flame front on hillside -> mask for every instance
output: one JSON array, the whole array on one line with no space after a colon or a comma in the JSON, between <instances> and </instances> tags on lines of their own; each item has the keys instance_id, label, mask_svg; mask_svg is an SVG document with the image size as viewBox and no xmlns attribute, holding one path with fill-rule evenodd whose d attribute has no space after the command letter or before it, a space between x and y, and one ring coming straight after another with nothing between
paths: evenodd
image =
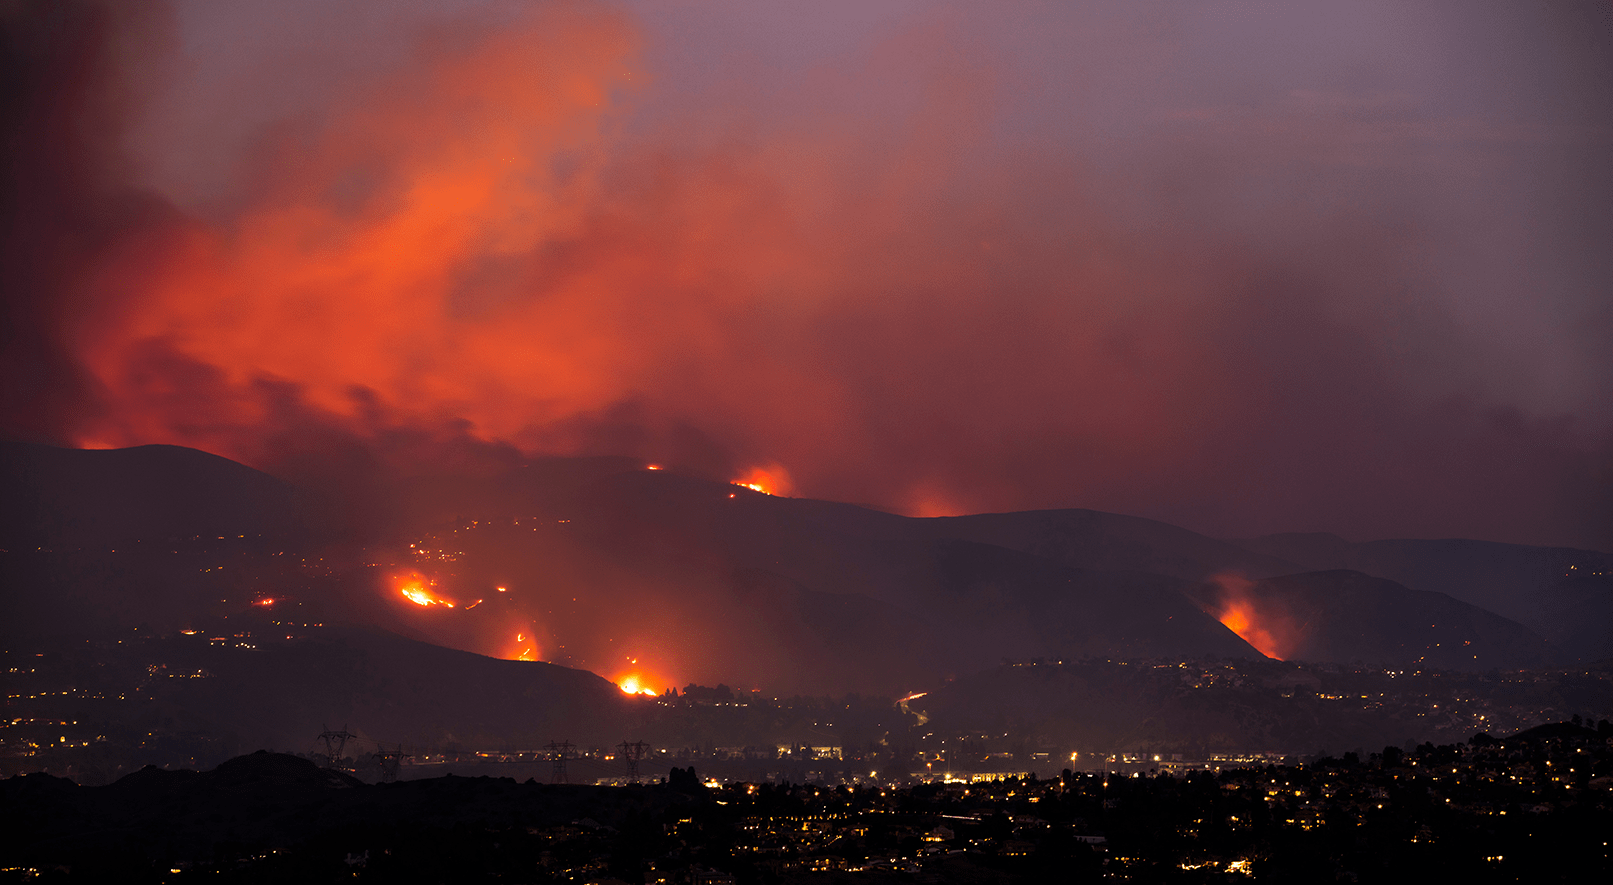
<instances>
[{"instance_id":1,"label":"flame front on hillside","mask_svg":"<svg viewBox=\"0 0 1613 885\"><path fill-rule=\"evenodd\" d=\"M1211 579L1222 591L1218 610L1211 612L1218 620L1266 657L1284 661L1292 651L1294 629L1288 618L1259 603L1252 593L1253 582L1238 575L1218 574Z\"/></svg>"},{"instance_id":2,"label":"flame front on hillside","mask_svg":"<svg viewBox=\"0 0 1613 885\"><path fill-rule=\"evenodd\" d=\"M407 600L422 607L439 606L450 608L456 607L453 602L438 595L431 588L436 583L417 572L409 572L394 577L395 588Z\"/></svg>"},{"instance_id":3,"label":"flame front on hillside","mask_svg":"<svg viewBox=\"0 0 1613 885\"><path fill-rule=\"evenodd\" d=\"M793 485L785 468L773 463L767 467L753 467L742 477L732 481L732 484L770 495L786 495L793 490Z\"/></svg>"},{"instance_id":4,"label":"flame front on hillside","mask_svg":"<svg viewBox=\"0 0 1613 885\"><path fill-rule=\"evenodd\" d=\"M623 692L631 695L636 694L651 696L659 696L660 692L648 685L650 677L644 676L638 657L628 656L625 661L636 669L617 678L617 683Z\"/></svg>"},{"instance_id":5,"label":"flame front on hillside","mask_svg":"<svg viewBox=\"0 0 1613 885\"><path fill-rule=\"evenodd\" d=\"M618 685L624 693L631 694L640 694L652 696L656 696L659 694L652 688L642 686L637 676L626 676Z\"/></svg>"}]
</instances>

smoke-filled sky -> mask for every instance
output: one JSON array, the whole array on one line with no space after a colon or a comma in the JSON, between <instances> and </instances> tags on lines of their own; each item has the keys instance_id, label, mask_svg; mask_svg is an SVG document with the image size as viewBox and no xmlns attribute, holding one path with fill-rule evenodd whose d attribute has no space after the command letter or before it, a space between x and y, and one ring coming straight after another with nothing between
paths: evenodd
<instances>
[{"instance_id":1,"label":"smoke-filled sky","mask_svg":"<svg viewBox=\"0 0 1613 885\"><path fill-rule=\"evenodd\" d=\"M607 3L180 0L172 5L20 0L3 4L5 166L2 434L73 445L185 443L301 479L338 475L356 460L408 473L519 453L623 453L727 479L761 467L805 494L922 514L1075 506L1150 516L1221 536L1328 530L1353 538L1459 536L1613 549L1613 7L1601 2L1287 3Z\"/></svg>"}]
</instances>

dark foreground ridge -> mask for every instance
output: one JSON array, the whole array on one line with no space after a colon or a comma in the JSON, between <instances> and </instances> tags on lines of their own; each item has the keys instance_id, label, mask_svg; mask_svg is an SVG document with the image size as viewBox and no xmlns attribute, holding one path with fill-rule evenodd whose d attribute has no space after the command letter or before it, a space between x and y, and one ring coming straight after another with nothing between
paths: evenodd
<instances>
[{"instance_id":1,"label":"dark foreground ridge","mask_svg":"<svg viewBox=\"0 0 1613 885\"><path fill-rule=\"evenodd\" d=\"M659 784L622 787L547 785L504 778L454 777L371 785L298 757L262 752L235 758L208 772L141 770L105 787L85 787L47 775L21 775L0 784L0 881L241 882L299 881L699 883L844 882L1236 881L1239 873L1272 882L1416 880L1423 877L1479 882L1605 881L1613 871L1607 840L1613 829L1613 727L1603 721L1595 729L1575 723L1548 724L1499 740L1481 733L1464 743L1322 759L1307 765L1230 768L1171 776L1064 773L1059 777L928 783L905 788L702 783L693 769L678 769Z\"/></svg>"}]
</instances>

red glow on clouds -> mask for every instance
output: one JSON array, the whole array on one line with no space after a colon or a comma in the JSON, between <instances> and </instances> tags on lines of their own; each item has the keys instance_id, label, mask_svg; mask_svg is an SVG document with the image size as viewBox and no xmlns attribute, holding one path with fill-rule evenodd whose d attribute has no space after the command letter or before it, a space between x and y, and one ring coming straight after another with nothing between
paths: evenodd
<instances>
[{"instance_id":1,"label":"red glow on clouds","mask_svg":"<svg viewBox=\"0 0 1613 885\"><path fill-rule=\"evenodd\" d=\"M537 12L527 26L484 38L473 50L440 48L427 52L420 67L395 73L345 109L297 161L272 165L270 194L226 227L195 224L176 232L159 259L141 268L120 267L106 284L134 287L141 308L118 326L83 338L89 363L116 390L148 396L144 409L120 416L134 436L161 436L177 405L154 402L152 355L162 352L209 369L222 392L264 378L290 381L309 406L337 415L356 415L355 387L371 391L390 407L422 417L451 413L470 419L485 437L515 439L530 423L604 405L643 361L620 337L620 287L636 288L651 268L614 254L609 264L578 255L565 266L541 266L553 245L587 238L590 209L600 197L597 161L583 160L562 177L553 169L557 156L600 157L613 92L628 86L632 32L611 16ZM243 400L229 417L248 424L275 419ZM350 199L333 196L356 177L370 176Z\"/></svg>"},{"instance_id":2,"label":"red glow on clouds","mask_svg":"<svg viewBox=\"0 0 1613 885\"><path fill-rule=\"evenodd\" d=\"M978 447L977 428L1023 425L1025 400L1081 401L1083 408L1057 418L1051 433L1090 438L1109 457L1156 459L1180 444L1174 427L1210 420L1218 361L1183 331L1194 318L1161 313L1124 358L1146 361L1146 373L1115 366L1104 341L1129 318L1107 301L1110 291L1160 292L1180 282L1171 262L1093 265L1035 245L1011 259L981 246L975 226L999 212L988 195L1009 184L988 174L963 205L938 214L930 204L970 138L962 122L988 113L980 92L943 78L933 104L913 109L913 131L826 119L811 131L781 124L723 148L671 149L693 135L678 128L629 138L620 128L646 78L635 69L638 35L625 18L588 7L533 7L525 20L463 40L426 44L416 62L333 100L325 127L263 154L258 195L225 223L192 219L130 244L123 260L106 264L96 284L130 306L114 320L75 329L74 343L112 405L80 438L181 442L268 467L296 446L321 446L331 433L365 436L393 428L442 428L534 452L620 450L686 425L712 435L730 458L764 448L846 498L903 501L915 483L949 483L950 508L964 509L1021 484L968 482L981 465L1025 461L1014 445L989 462L946 455ZM1071 276L1085 280L1078 294L1010 305L1018 331L1002 373L983 373L953 354L981 347L1004 350L1000 286L1032 291ZM736 480L773 495L793 492L790 474L769 463ZM870 191L855 183L887 166L908 170ZM868 466L895 452L913 453L898 471ZM1013 392L998 384L1029 369L1038 379ZM969 426L937 427L942 415L970 412ZM836 371L822 371L824 353L835 353Z\"/></svg>"},{"instance_id":3,"label":"red glow on clouds","mask_svg":"<svg viewBox=\"0 0 1613 885\"><path fill-rule=\"evenodd\" d=\"M1328 26L1327 5L1296 5L1270 26L1302 43L1231 32L1189 3L1170 13L1052 3L1019 24L981 9L927 4L754 88L686 89L705 75L741 83L751 49L720 46L724 32L679 43L665 16L585 3L500 5L498 14L433 12L388 50L285 102L289 48L270 44L220 107L276 108L208 162L224 183L130 179L130 167L186 168L218 122L192 109L191 127L152 128L137 158L110 156L135 123L145 67L147 4L63 3L93 12L82 42L49 43L60 20L34 15L50 71L26 78L18 137L7 142L19 210L2 220L13 346L0 353L7 435L106 447L170 441L233 457L306 485L362 462L407 472L486 446L504 453L617 453L790 494L855 501L927 515L1069 505L1143 514L1229 536L1310 525L1359 536L1429 535L1593 544L1606 537L1607 369L1590 319L1607 282L1583 244L1604 241L1607 179L1584 140L1601 125L1518 124L1565 95L1603 95L1603 78L1559 82L1527 65L1458 102L1442 89L1495 74L1495 51L1547 58L1540 15L1485 19L1486 39L1429 54L1400 52L1406 21L1362 12L1359 33ZM1402 59L1377 89L1332 92L1340 59ZM791 471L754 484L744 471L776 459Z\"/></svg>"}]
</instances>

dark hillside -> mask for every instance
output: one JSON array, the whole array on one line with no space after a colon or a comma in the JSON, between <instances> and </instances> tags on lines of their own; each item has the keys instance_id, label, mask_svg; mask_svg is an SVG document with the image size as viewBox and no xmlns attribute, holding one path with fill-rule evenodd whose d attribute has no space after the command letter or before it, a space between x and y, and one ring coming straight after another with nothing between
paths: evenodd
<instances>
[{"instance_id":1,"label":"dark hillside","mask_svg":"<svg viewBox=\"0 0 1613 885\"><path fill-rule=\"evenodd\" d=\"M13 442L0 443L0 549L110 547L139 540L154 541L224 536L260 537L280 542L307 537L296 490L280 480L230 460L192 449L158 445L108 450L75 450Z\"/></svg>"},{"instance_id":2,"label":"dark hillside","mask_svg":"<svg viewBox=\"0 0 1613 885\"><path fill-rule=\"evenodd\" d=\"M1237 543L1251 550L1303 564L1307 570L1349 569L1389 579L1417 590L1442 593L1524 624L1566 653L1587 661L1613 657L1613 554L1568 548L1539 547L1465 539L1424 540L1406 539L1352 543L1332 534L1275 534Z\"/></svg>"}]
</instances>

